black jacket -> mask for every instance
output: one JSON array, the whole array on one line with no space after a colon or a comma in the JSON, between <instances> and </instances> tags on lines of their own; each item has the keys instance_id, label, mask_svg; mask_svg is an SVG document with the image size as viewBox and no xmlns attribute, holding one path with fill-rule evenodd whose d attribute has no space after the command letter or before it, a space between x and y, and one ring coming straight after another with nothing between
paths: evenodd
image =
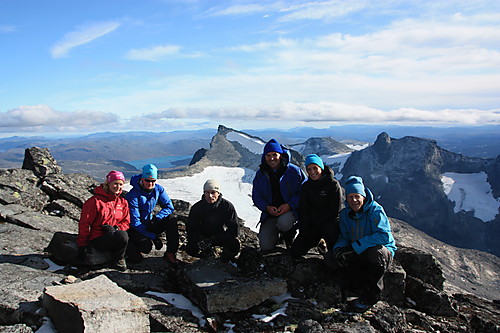
<instances>
[{"instance_id":1,"label":"black jacket","mask_svg":"<svg viewBox=\"0 0 500 333\"><path fill-rule=\"evenodd\" d=\"M302 185L299 204L299 230L302 232L310 232L317 228L324 223L336 223L338 226L339 213L343 206L344 199L343 196L343 191L339 183L334 177L334 172L329 166L325 165L322 177L315 181L309 179Z\"/></svg>"},{"instance_id":2,"label":"black jacket","mask_svg":"<svg viewBox=\"0 0 500 333\"><path fill-rule=\"evenodd\" d=\"M186 227L188 243L196 244L203 238L209 238L214 237L228 239L237 237L239 232L239 225L236 211L232 203L223 198L222 199L222 193L219 198L214 204L209 204L202 196L202 199L193 205L190 211Z\"/></svg>"}]
</instances>

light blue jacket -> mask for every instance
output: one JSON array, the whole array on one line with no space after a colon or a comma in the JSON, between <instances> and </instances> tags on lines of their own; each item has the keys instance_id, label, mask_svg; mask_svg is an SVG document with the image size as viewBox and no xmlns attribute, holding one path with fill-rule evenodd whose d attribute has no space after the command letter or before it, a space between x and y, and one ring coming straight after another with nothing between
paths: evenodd
<instances>
[{"instance_id":1,"label":"light blue jacket","mask_svg":"<svg viewBox=\"0 0 500 333\"><path fill-rule=\"evenodd\" d=\"M162 209L156 214L156 218L161 219L165 218L175 210L171 200L166 191L161 185L156 184L153 190L150 193L140 186L139 181L143 175L139 174L132 177L130 183L133 188L127 193L126 198L128 202L130 211L130 227L138 231L151 239L157 238L155 234L147 230L147 225L153 220L153 211L157 203L159 204Z\"/></svg>"},{"instance_id":2,"label":"light blue jacket","mask_svg":"<svg viewBox=\"0 0 500 333\"><path fill-rule=\"evenodd\" d=\"M333 248L343 247L351 244L355 252L360 254L368 248L379 245L384 245L391 253L393 257L397 248L391 230L389 220L382 206L373 200L373 195L369 189L365 187L366 196L366 200L362 211L355 214L346 202L345 207L340 213L340 234L338 239Z\"/></svg>"}]
</instances>

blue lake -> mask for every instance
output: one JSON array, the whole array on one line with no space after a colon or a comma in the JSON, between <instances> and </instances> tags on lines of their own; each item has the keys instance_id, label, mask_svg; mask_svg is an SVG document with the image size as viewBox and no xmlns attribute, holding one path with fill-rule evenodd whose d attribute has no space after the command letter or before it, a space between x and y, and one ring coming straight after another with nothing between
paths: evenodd
<instances>
[{"instance_id":1,"label":"blue lake","mask_svg":"<svg viewBox=\"0 0 500 333\"><path fill-rule=\"evenodd\" d=\"M145 165L151 163L155 165L160 169L165 168L169 168L188 165L192 158L192 155L186 155L182 156L173 156L157 157L146 159L127 161L125 162L132 165L138 169L140 169ZM177 161L182 161L182 163L177 163L171 164Z\"/></svg>"}]
</instances>

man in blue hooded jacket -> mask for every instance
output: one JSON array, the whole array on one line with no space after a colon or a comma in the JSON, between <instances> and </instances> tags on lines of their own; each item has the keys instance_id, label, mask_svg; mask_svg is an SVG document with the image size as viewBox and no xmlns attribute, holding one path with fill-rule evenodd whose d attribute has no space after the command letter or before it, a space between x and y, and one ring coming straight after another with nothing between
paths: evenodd
<instances>
[{"instance_id":1,"label":"man in blue hooded jacket","mask_svg":"<svg viewBox=\"0 0 500 333\"><path fill-rule=\"evenodd\" d=\"M301 185L305 181L306 177L302 169L290 162L291 156L290 151L278 143L275 139L271 139L264 147L259 170L257 171L253 181L252 198L255 205L262 212L260 218L260 229L258 235L260 247L262 251L268 251L274 249L280 238L280 237L286 242L287 248L291 246L296 231L294 227L298 216L298 208Z\"/></svg>"},{"instance_id":2,"label":"man in blue hooded jacket","mask_svg":"<svg viewBox=\"0 0 500 333\"><path fill-rule=\"evenodd\" d=\"M142 173L132 177L130 183L132 188L126 195L130 210L129 246L127 250L127 257L130 262L139 262L142 258L142 253L149 253L154 245L158 251L163 247L163 243L159 235L165 231L167 238L167 247L164 257L169 263L177 263L176 255L179 245L179 235L177 221L170 216L174 212L174 207L170 198L164 188L160 185L156 183L158 172L157 166L151 164L147 164L142 169ZM154 214L154 210L158 202L161 208L158 213Z\"/></svg>"},{"instance_id":3,"label":"man in blue hooded jacket","mask_svg":"<svg viewBox=\"0 0 500 333\"><path fill-rule=\"evenodd\" d=\"M340 213L340 234L338 240L330 251L325 254L325 263L334 270L345 269L350 281L358 281L364 289L359 297L349 304L352 309L357 312L363 312L379 301L383 287L383 278L393 259L396 249L395 241L392 234L389 220L382 206L375 201L370 190L364 186L362 177L352 176L346 181L345 190L347 205Z\"/></svg>"}]
</instances>

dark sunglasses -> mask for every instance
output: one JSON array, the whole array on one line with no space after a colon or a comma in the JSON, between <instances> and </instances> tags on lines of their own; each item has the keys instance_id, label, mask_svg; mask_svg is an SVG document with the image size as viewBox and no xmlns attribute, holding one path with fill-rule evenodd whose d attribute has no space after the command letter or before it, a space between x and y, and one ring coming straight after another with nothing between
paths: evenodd
<instances>
[{"instance_id":1,"label":"dark sunglasses","mask_svg":"<svg viewBox=\"0 0 500 333\"><path fill-rule=\"evenodd\" d=\"M142 179L145 181L149 183L153 183L156 182L156 179Z\"/></svg>"}]
</instances>

